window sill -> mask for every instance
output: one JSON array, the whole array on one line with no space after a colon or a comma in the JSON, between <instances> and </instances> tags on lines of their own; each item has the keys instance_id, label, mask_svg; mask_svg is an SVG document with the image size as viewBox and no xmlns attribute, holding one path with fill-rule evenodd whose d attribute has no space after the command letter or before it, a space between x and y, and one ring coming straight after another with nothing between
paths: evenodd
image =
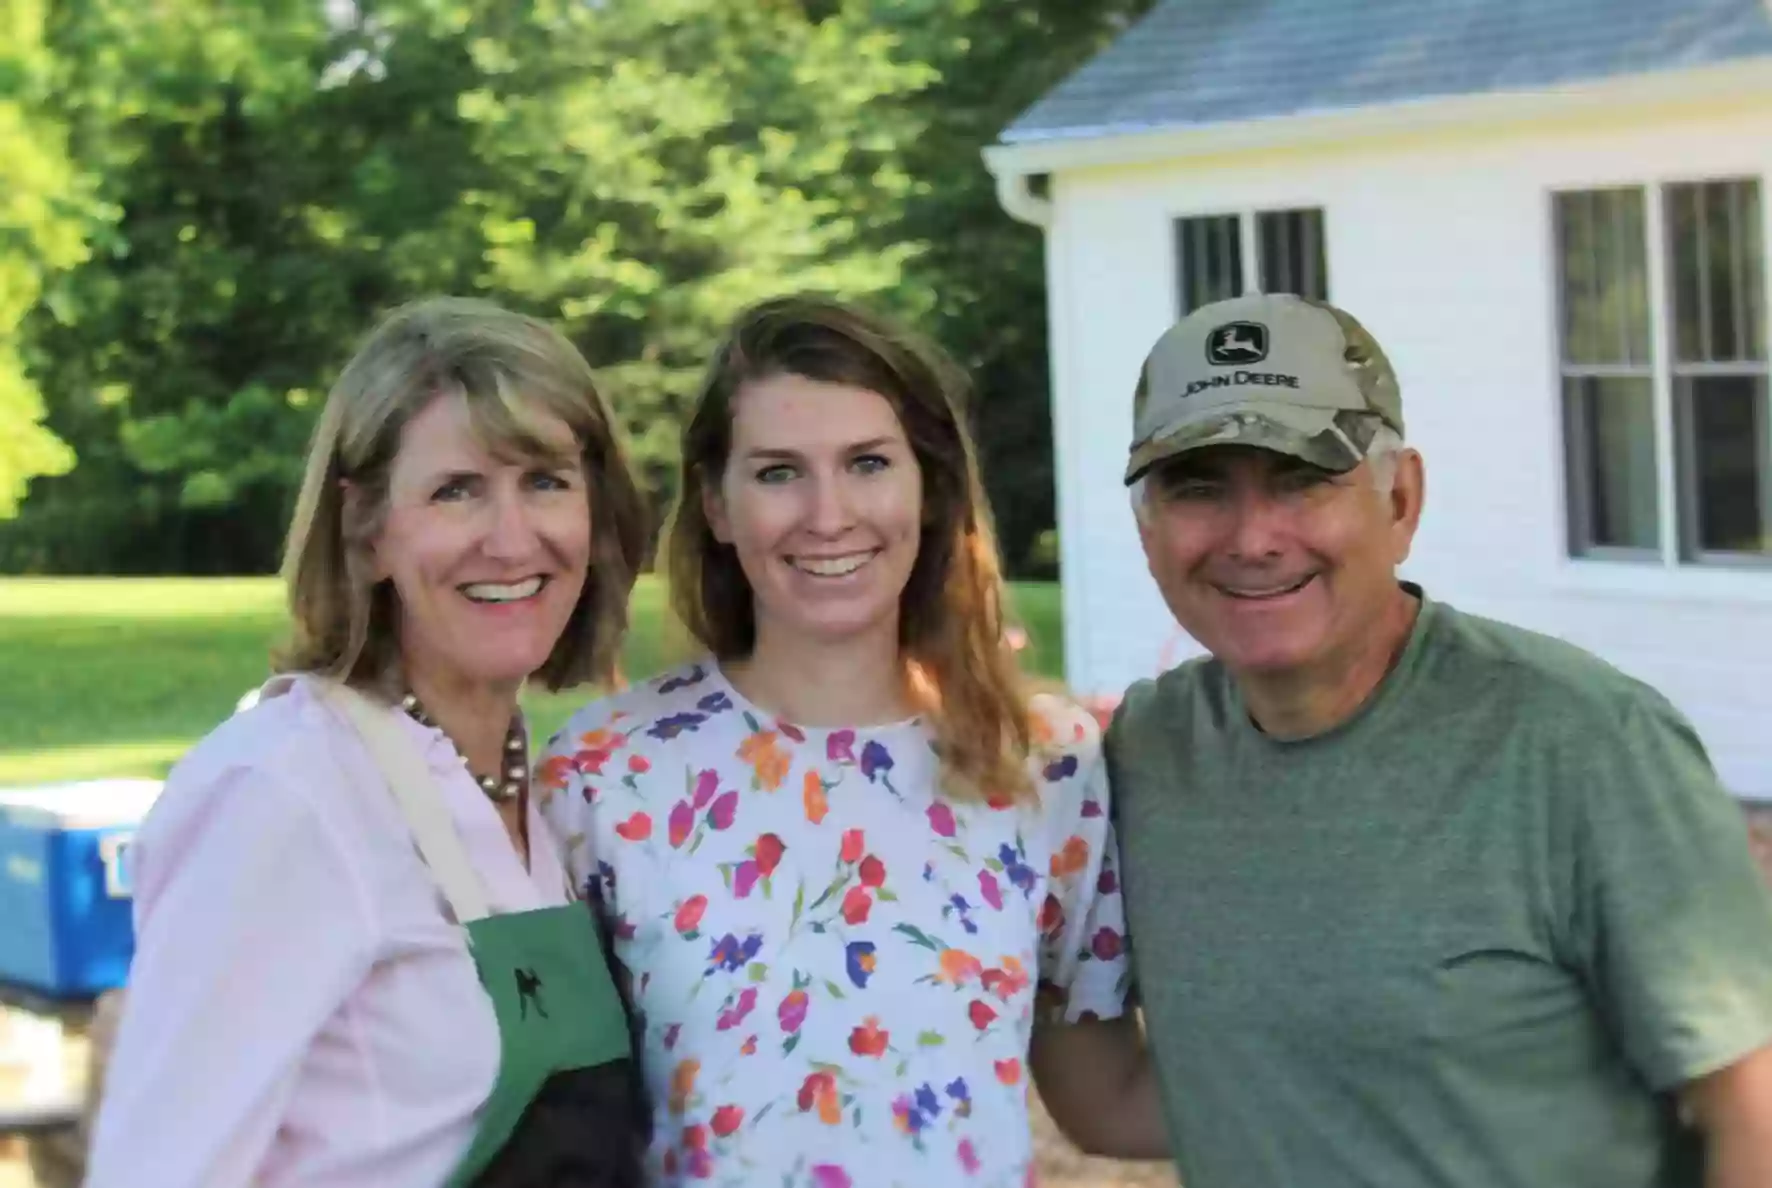
<instances>
[{"instance_id":1,"label":"window sill","mask_svg":"<svg viewBox=\"0 0 1772 1188\"><path fill-rule=\"evenodd\" d=\"M1686 565L1671 567L1655 562L1583 559L1565 559L1556 572L1555 586L1560 591L1620 597L1696 603L1746 603L1772 606L1772 566Z\"/></svg>"}]
</instances>

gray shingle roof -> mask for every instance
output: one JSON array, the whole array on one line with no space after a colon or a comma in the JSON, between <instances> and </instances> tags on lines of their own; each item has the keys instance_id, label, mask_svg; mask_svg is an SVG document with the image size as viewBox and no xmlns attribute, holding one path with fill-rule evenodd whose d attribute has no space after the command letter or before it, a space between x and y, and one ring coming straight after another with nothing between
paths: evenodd
<instances>
[{"instance_id":1,"label":"gray shingle roof","mask_svg":"<svg viewBox=\"0 0 1772 1188\"><path fill-rule=\"evenodd\" d=\"M1133 132L1391 103L1433 97L1516 90L1772 55L1772 14L1768 0L1162 0L1106 50L1022 114L1001 135L1005 143Z\"/></svg>"}]
</instances>

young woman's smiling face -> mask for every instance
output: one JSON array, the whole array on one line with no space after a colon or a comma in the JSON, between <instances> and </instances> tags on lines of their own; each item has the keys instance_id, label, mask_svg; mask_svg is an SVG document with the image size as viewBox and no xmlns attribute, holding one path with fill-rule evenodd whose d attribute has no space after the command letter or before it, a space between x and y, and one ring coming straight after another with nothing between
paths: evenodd
<instances>
[{"instance_id":1,"label":"young woman's smiling face","mask_svg":"<svg viewBox=\"0 0 1772 1188\"><path fill-rule=\"evenodd\" d=\"M835 641L878 630L896 636L900 599L917 558L923 517L922 472L899 417L888 399L869 389L781 374L743 385L734 399L730 454L717 488L709 490L705 510L716 538L733 547L752 590L758 633Z\"/></svg>"}]
</instances>

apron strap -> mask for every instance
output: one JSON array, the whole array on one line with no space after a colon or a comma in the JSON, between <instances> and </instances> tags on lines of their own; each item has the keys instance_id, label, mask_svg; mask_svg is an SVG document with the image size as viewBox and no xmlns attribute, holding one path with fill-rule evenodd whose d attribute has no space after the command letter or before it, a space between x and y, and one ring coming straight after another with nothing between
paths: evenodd
<instances>
[{"instance_id":1,"label":"apron strap","mask_svg":"<svg viewBox=\"0 0 1772 1188\"><path fill-rule=\"evenodd\" d=\"M413 835L421 855L458 922L463 926L491 915L484 884L474 868L422 755L389 717L389 711L348 686L334 681L321 681L321 696L354 725L394 796Z\"/></svg>"}]
</instances>

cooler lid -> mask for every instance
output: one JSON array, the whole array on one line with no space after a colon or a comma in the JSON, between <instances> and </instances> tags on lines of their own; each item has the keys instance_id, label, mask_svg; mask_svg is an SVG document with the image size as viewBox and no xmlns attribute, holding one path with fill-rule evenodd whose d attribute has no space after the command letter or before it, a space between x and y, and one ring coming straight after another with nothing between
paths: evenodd
<instances>
[{"instance_id":1,"label":"cooler lid","mask_svg":"<svg viewBox=\"0 0 1772 1188\"><path fill-rule=\"evenodd\" d=\"M93 829L136 826L147 813L163 786L163 781L151 779L108 779L88 781L77 781L18 788L0 788L0 821L16 826L33 825L40 828Z\"/></svg>"}]
</instances>

